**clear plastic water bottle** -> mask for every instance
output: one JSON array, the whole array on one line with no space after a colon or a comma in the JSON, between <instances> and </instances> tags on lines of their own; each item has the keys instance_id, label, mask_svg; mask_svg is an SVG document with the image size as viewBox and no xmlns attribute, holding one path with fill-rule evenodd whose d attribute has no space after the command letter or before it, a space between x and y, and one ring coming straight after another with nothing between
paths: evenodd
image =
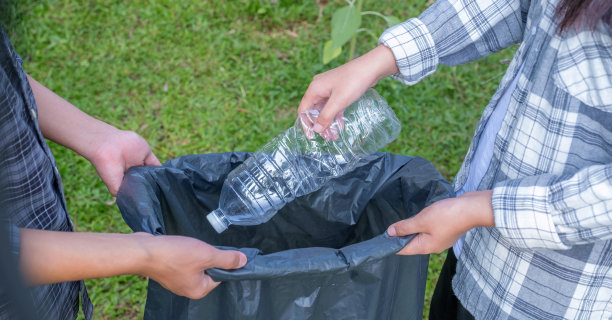
<instances>
[{"instance_id":1,"label":"clear plastic water bottle","mask_svg":"<svg viewBox=\"0 0 612 320\"><path fill-rule=\"evenodd\" d=\"M223 185L220 198L219 208L208 214L207 219L218 233L223 232L230 224L243 225L254 225L261 224L271 219L278 210L297 197L316 191L332 178L340 176L354 169L359 160L375 152L393 140L398 136L401 126L399 121L384 99L374 89L369 89L362 97L348 107L344 111L322 135L315 134L312 129L319 112L315 109L299 115L294 126L272 140L229 174Z\"/></svg>"}]
</instances>

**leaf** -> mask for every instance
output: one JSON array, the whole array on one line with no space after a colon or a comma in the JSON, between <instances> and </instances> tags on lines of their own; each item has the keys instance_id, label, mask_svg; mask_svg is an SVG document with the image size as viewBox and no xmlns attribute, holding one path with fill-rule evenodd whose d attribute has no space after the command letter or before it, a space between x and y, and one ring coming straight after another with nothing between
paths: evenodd
<instances>
[{"instance_id":1,"label":"leaf","mask_svg":"<svg viewBox=\"0 0 612 320\"><path fill-rule=\"evenodd\" d=\"M332 23L331 37L333 45L333 48L339 48L343 45L355 34L361 23L361 16L359 10L353 6L347 6L336 11L332 17Z\"/></svg>"},{"instance_id":2,"label":"leaf","mask_svg":"<svg viewBox=\"0 0 612 320\"><path fill-rule=\"evenodd\" d=\"M327 64L332 60L339 56L342 51L342 47L336 48L334 50L332 40L328 40L325 44L324 46L323 55L323 64Z\"/></svg>"},{"instance_id":3,"label":"leaf","mask_svg":"<svg viewBox=\"0 0 612 320\"><path fill-rule=\"evenodd\" d=\"M394 16L385 16L385 19L389 27L396 25L402 22L400 19Z\"/></svg>"}]
</instances>

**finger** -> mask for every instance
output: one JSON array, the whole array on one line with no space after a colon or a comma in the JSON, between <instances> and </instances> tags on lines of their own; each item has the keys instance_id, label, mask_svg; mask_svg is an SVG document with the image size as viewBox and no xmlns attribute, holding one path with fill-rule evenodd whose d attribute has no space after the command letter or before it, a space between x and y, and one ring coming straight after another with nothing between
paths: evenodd
<instances>
[{"instance_id":1,"label":"finger","mask_svg":"<svg viewBox=\"0 0 612 320\"><path fill-rule=\"evenodd\" d=\"M334 95L332 94L325 106L321 111L317 119L317 122L314 127L315 132L320 133L326 130L332 123L335 117L345 108L352 102L338 94Z\"/></svg>"},{"instance_id":2,"label":"finger","mask_svg":"<svg viewBox=\"0 0 612 320\"><path fill-rule=\"evenodd\" d=\"M195 285L195 286L184 293L185 297L192 299L202 299L207 295L222 282L216 282L208 275L202 271L202 276L200 277L200 281L199 285Z\"/></svg>"},{"instance_id":3,"label":"finger","mask_svg":"<svg viewBox=\"0 0 612 320\"><path fill-rule=\"evenodd\" d=\"M314 139L314 131L311 129L314 124L310 117L308 112L304 112L306 113L299 113L298 115L298 119L301 125L303 133L304 133L306 137L310 140Z\"/></svg>"},{"instance_id":4,"label":"finger","mask_svg":"<svg viewBox=\"0 0 612 320\"><path fill-rule=\"evenodd\" d=\"M304 113L314 108L314 107L322 98L324 99L325 97L321 97L321 95L315 92L315 90L312 86L312 82L311 84L304 94L299 104L298 109L298 113Z\"/></svg>"},{"instance_id":5,"label":"finger","mask_svg":"<svg viewBox=\"0 0 612 320\"><path fill-rule=\"evenodd\" d=\"M111 194L111 195L116 196L119 188L123 179L124 174L123 170L113 166L114 167L109 167L105 170L98 172L101 179L104 183Z\"/></svg>"},{"instance_id":6,"label":"finger","mask_svg":"<svg viewBox=\"0 0 612 320\"><path fill-rule=\"evenodd\" d=\"M424 234L418 234L407 243L405 247L396 254L399 255L407 255L424 254L428 253L425 247L426 241L428 235Z\"/></svg>"},{"instance_id":7,"label":"finger","mask_svg":"<svg viewBox=\"0 0 612 320\"><path fill-rule=\"evenodd\" d=\"M335 141L338 139L338 130L336 125L334 124L332 124L324 133L327 135L326 140Z\"/></svg>"},{"instance_id":8,"label":"finger","mask_svg":"<svg viewBox=\"0 0 612 320\"><path fill-rule=\"evenodd\" d=\"M243 267L246 264L247 260L246 256L242 253L238 251L230 250L225 250L215 249L215 251L211 265L211 267L215 267L225 269L234 269Z\"/></svg>"},{"instance_id":9,"label":"finger","mask_svg":"<svg viewBox=\"0 0 612 320\"><path fill-rule=\"evenodd\" d=\"M316 115L311 114L311 110L316 109L318 104L320 104L326 100L326 98L322 98L317 94L314 93L314 89L310 86L304 95L302 99L298 108L298 115L300 118L300 122L302 126L302 129L307 138L310 140L314 139L314 133L313 128L315 124L317 112Z\"/></svg>"},{"instance_id":10,"label":"finger","mask_svg":"<svg viewBox=\"0 0 612 320\"><path fill-rule=\"evenodd\" d=\"M144 165L157 166L161 166L161 163L152 151L147 155L147 156L144 161Z\"/></svg>"},{"instance_id":11,"label":"finger","mask_svg":"<svg viewBox=\"0 0 612 320\"><path fill-rule=\"evenodd\" d=\"M119 184L107 184L107 188L110 194L114 197L116 197L119 189Z\"/></svg>"},{"instance_id":12,"label":"finger","mask_svg":"<svg viewBox=\"0 0 612 320\"><path fill-rule=\"evenodd\" d=\"M329 130L326 130L320 133L320 134L323 139L327 141L330 140L329 134Z\"/></svg>"},{"instance_id":13,"label":"finger","mask_svg":"<svg viewBox=\"0 0 612 320\"><path fill-rule=\"evenodd\" d=\"M200 296L198 299L202 298L209 294L214 288L218 287L221 283L222 282L216 282L208 275L203 272L202 273L203 275L202 280L203 290L200 294Z\"/></svg>"},{"instance_id":14,"label":"finger","mask_svg":"<svg viewBox=\"0 0 612 320\"><path fill-rule=\"evenodd\" d=\"M344 128L344 118L343 116L344 110L342 110L336 115L335 120L338 124L338 128L341 132Z\"/></svg>"},{"instance_id":15,"label":"finger","mask_svg":"<svg viewBox=\"0 0 612 320\"><path fill-rule=\"evenodd\" d=\"M388 236L405 236L418 233L422 230L419 230L414 218L410 218L395 223L390 226L387 230Z\"/></svg>"},{"instance_id":16,"label":"finger","mask_svg":"<svg viewBox=\"0 0 612 320\"><path fill-rule=\"evenodd\" d=\"M311 109L314 105L308 91L307 91L302 98L299 104L297 112L300 114L304 113Z\"/></svg>"}]
</instances>

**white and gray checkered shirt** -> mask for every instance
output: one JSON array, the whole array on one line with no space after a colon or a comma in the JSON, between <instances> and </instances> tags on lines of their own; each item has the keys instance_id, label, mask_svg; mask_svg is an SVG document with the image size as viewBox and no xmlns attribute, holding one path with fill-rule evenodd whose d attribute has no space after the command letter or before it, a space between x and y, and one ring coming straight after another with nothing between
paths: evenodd
<instances>
[{"instance_id":1,"label":"white and gray checkered shirt","mask_svg":"<svg viewBox=\"0 0 612 320\"><path fill-rule=\"evenodd\" d=\"M463 164L454 181L455 190L460 189L465 182L481 134L497 102L515 76L519 77L494 144L493 156L478 190L492 189L496 228L475 228L468 232L453 282L454 291L463 305L477 318L494 319L517 318L555 319L559 318L612 319L612 28L600 21L594 31L579 28L559 35L554 15L558 0L455 1L439 0L419 16L389 29L380 37L380 42L392 49L400 71L395 77L406 84L413 84L435 71L438 64L454 65L469 62L517 43L521 43L498 89L485 110Z\"/></svg>"}]
</instances>

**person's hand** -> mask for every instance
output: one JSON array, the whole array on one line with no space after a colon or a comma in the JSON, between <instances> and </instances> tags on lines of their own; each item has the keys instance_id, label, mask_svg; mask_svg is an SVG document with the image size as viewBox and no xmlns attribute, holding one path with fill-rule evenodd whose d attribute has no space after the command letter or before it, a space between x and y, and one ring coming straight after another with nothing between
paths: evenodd
<instances>
[{"instance_id":1,"label":"person's hand","mask_svg":"<svg viewBox=\"0 0 612 320\"><path fill-rule=\"evenodd\" d=\"M130 167L146 165L159 166L160 162L153 153L148 143L141 137L137 134L131 131L124 131L116 129L105 131L98 134L92 147L91 155L86 157L92 164L112 195L116 195L121 184L125 173Z\"/></svg>"},{"instance_id":2,"label":"person's hand","mask_svg":"<svg viewBox=\"0 0 612 320\"><path fill-rule=\"evenodd\" d=\"M388 228L387 233L391 236L406 236L412 234L417 234L398 254L405 255L440 253L450 247L464 234L470 229L479 226L494 227L494 217L491 202L492 190L465 193L457 198L451 198L438 201L424 209L414 217L394 223Z\"/></svg>"},{"instance_id":3,"label":"person's hand","mask_svg":"<svg viewBox=\"0 0 612 320\"><path fill-rule=\"evenodd\" d=\"M320 110L315 124L302 120L303 125L311 126L314 131L320 134L326 139L333 139L333 137L327 137L328 133L324 133L332 123L335 117L348 106L359 98L369 88L375 85L381 78L399 72L391 49L381 45L366 54L339 67L315 76L301 100L298 110L298 115L314 110Z\"/></svg>"},{"instance_id":4,"label":"person's hand","mask_svg":"<svg viewBox=\"0 0 612 320\"><path fill-rule=\"evenodd\" d=\"M140 274L150 277L167 289L179 295L194 299L198 299L203 297L220 284L207 275L204 271L210 268L235 269L243 267L247 261L246 256L241 252L229 250L220 250L194 238L179 236L152 236L148 234L140 234L144 239L143 243L150 256L149 262L145 264L145 268Z\"/></svg>"}]
</instances>

